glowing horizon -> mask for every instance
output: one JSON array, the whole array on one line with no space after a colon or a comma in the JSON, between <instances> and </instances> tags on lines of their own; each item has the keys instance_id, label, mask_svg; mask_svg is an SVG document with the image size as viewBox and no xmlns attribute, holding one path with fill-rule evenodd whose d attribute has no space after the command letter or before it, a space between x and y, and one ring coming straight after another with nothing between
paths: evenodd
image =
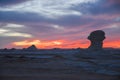
<instances>
[{"instance_id":1,"label":"glowing horizon","mask_svg":"<svg viewBox=\"0 0 120 80\"><path fill-rule=\"evenodd\" d=\"M12 46L5 46L9 48L15 48L13 47L20 48L27 48L32 45L34 45L39 49L46 49L59 48L66 49L66 48L68 49L71 48L69 49L74 48L88 48L90 44L90 40L89 42L88 39L86 43L82 43L78 41L74 42L76 41L72 42L72 45L71 43L70 45L71 42L69 41L59 40L47 41L33 40L23 40L25 41L14 42L10 45ZM115 42L111 41L104 41L103 48L120 48L120 41L113 41Z\"/></svg>"}]
</instances>

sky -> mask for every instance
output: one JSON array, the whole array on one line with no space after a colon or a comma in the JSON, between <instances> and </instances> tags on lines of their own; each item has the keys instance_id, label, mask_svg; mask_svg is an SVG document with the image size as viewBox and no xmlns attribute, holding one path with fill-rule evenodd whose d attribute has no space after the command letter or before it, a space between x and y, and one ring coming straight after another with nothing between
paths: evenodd
<instances>
[{"instance_id":1,"label":"sky","mask_svg":"<svg viewBox=\"0 0 120 80\"><path fill-rule=\"evenodd\" d=\"M106 38L104 41L104 47L120 48L120 0L0 0L0 48L26 48L31 45L33 45L33 44L37 46L37 48L86 48L90 45L90 41L87 38L92 31L97 30L103 30L106 34Z\"/></svg>"}]
</instances>

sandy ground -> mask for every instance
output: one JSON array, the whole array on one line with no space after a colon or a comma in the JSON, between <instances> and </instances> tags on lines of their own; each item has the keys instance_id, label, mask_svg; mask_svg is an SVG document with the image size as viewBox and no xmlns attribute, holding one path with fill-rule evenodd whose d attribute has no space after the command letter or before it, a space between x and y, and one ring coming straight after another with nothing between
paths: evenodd
<instances>
[{"instance_id":1,"label":"sandy ground","mask_svg":"<svg viewBox=\"0 0 120 80\"><path fill-rule=\"evenodd\" d=\"M1 59L0 62L0 80L120 80L118 76L113 76L100 74L96 74L94 73L88 72L80 68L75 68L67 66L66 66L62 63L60 63L56 62L56 64L54 63L47 64L47 62L53 61L51 60L33 60L29 59L25 60L26 59L9 60L5 59Z\"/></svg>"}]
</instances>

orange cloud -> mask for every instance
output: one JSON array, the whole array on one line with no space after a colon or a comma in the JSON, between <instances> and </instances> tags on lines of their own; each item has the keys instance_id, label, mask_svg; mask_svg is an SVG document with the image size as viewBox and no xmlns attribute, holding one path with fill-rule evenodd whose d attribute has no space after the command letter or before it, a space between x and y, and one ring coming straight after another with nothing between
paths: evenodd
<instances>
[{"instance_id":1,"label":"orange cloud","mask_svg":"<svg viewBox=\"0 0 120 80\"><path fill-rule=\"evenodd\" d=\"M57 47L61 47L59 46L63 44L63 40L57 40L51 41L47 41L33 40L23 40L25 41L14 42L13 45L16 46L27 47L33 45L35 45L39 48L48 48Z\"/></svg>"},{"instance_id":2,"label":"orange cloud","mask_svg":"<svg viewBox=\"0 0 120 80\"><path fill-rule=\"evenodd\" d=\"M24 41L16 42L12 43L17 46L24 46L24 45L28 46L34 44L38 45L39 44L42 42L40 40L36 40L30 41L26 40Z\"/></svg>"}]
</instances>

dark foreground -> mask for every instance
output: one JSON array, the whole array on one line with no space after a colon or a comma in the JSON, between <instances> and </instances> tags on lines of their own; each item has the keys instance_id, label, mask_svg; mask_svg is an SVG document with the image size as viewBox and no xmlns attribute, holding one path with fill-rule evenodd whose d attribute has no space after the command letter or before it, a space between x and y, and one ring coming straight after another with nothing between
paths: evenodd
<instances>
[{"instance_id":1,"label":"dark foreground","mask_svg":"<svg viewBox=\"0 0 120 80\"><path fill-rule=\"evenodd\" d=\"M0 64L0 80L120 80L118 76L116 75L111 75L99 74L87 71L83 69L81 68L83 67L76 67L73 65L69 64L65 64L65 60L61 61L60 59L32 59L26 58L28 59L7 59L3 58L5 59L1 59Z\"/></svg>"},{"instance_id":2,"label":"dark foreground","mask_svg":"<svg viewBox=\"0 0 120 80\"><path fill-rule=\"evenodd\" d=\"M114 49L99 51L93 51L76 49L74 50L54 50L32 51L34 52L20 50L8 51L7 52L1 51L0 60L0 80L120 80L120 50L114 50ZM14 55L13 53L14 51ZM28 54L29 53L31 54Z\"/></svg>"}]
</instances>

